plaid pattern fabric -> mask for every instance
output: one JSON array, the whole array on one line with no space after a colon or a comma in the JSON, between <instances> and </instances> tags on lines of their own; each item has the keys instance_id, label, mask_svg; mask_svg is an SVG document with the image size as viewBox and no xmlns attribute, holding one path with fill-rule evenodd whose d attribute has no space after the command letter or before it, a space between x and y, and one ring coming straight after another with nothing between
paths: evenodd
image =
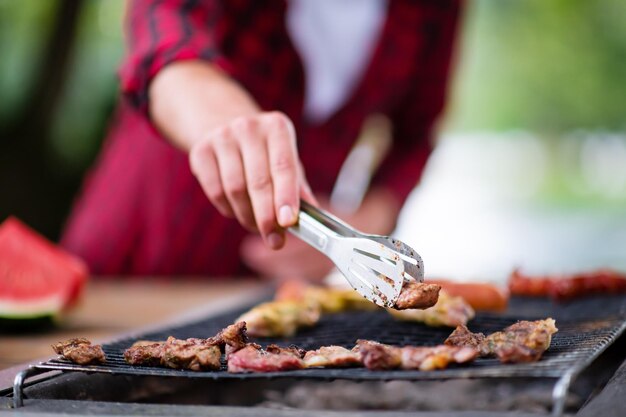
<instances>
[{"instance_id":1,"label":"plaid pattern fabric","mask_svg":"<svg viewBox=\"0 0 626 417\"><path fill-rule=\"evenodd\" d=\"M251 93L263 109L283 111L293 120L297 130L299 152L312 188L319 193L329 193L342 164L367 117L375 112L387 115L393 123L393 148L374 179L375 185L389 188L402 203L418 180L431 149L430 138L434 122L443 109L452 50L460 9L460 0L390 0L385 24L373 56L361 80L345 104L323 124L313 125L303 118L304 73L300 60L287 34L285 23L286 2L275 0L135 0L130 4L127 16L128 54L120 70L123 98L100 157L87 179L70 217L61 244L85 259L96 274L170 275L190 274L224 276L249 273L239 261L239 243L246 233L235 221L222 218L206 199L189 169L186 156L159 137L147 119L147 86L158 71L170 62L191 59L207 60L222 68Z\"/></svg>"}]
</instances>

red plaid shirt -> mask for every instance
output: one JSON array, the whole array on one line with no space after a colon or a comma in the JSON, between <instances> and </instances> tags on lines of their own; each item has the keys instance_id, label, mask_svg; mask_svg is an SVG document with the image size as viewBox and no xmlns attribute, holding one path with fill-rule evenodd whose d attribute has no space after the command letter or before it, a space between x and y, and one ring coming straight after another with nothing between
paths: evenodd
<instances>
[{"instance_id":1,"label":"red plaid shirt","mask_svg":"<svg viewBox=\"0 0 626 417\"><path fill-rule=\"evenodd\" d=\"M459 14L459 0L390 0L385 23L372 59L355 91L337 112L320 125L312 125L303 118L304 75L301 62L288 36L285 25L286 2L274 0L136 0L131 3L128 16L129 51L119 74L124 97L99 160L87 179L69 219L61 244L85 259L96 274L172 275L183 274L226 276L250 273L240 262L239 245L246 232L234 221L221 217L208 201L190 172L186 156L160 137L151 126L146 116L148 83L169 62L192 59L208 60L221 67L250 92L264 110L282 110L293 120L297 131L299 152L312 188L319 193L329 193L343 162L367 117L376 113L386 114L393 123L393 148L374 179L374 184L390 189L402 203L418 180L431 149L430 136L434 121L443 108L453 42Z\"/></svg>"}]
</instances>

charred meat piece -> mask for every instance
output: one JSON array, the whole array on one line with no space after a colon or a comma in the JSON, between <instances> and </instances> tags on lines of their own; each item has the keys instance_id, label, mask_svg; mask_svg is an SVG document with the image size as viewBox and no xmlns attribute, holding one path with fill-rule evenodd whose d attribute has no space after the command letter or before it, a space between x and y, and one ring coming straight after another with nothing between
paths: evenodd
<instances>
[{"instance_id":1,"label":"charred meat piece","mask_svg":"<svg viewBox=\"0 0 626 417\"><path fill-rule=\"evenodd\" d=\"M323 346L316 350L307 351L304 357L304 363L305 367L341 367L360 366L362 365L361 356L358 352L353 351L340 346Z\"/></svg>"},{"instance_id":2,"label":"charred meat piece","mask_svg":"<svg viewBox=\"0 0 626 417\"><path fill-rule=\"evenodd\" d=\"M275 344L271 344L266 347L266 351L272 354L289 354L300 359L304 357L306 351L294 345L291 345L287 347L281 347Z\"/></svg>"},{"instance_id":3,"label":"charred meat piece","mask_svg":"<svg viewBox=\"0 0 626 417\"><path fill-rule=\"evenodd\" d=\"M439 285L420 282L412 280L405 281L399 296L393 308L398 310L411 309L423 309L434 306L438 299L439 292L441 288Z\"/></svg>"},{"instance_id":4,"label":"charred meat piece","mask_svg":"<svg viewBox=\"0 0 626 417\"><path fill-rule=\"evenodd\" d=\"M397 320L420 322L430 326L437 327L441 326L454 327L465 324L475 316L473 308L461 297L455 297L442 290L439 294L438 300L434 306L422 310L418 309L409 309L400 311L392 309L386 309Z\"/></svg>"},{"instance_id":5,"label":"charred meat piece","mask_svg":"<svg viewBox=\"0 0 626 417\"><path fill-rule=\"evenodd\" d=\"M402 361L402 353L400 348L394 346L386 345L377 342L366 340L358 340L354 350L360 354L363 365L370 370L382 370L400 368Z\"/></svg>"},{"instance_id":6,"label":"charred meat piece","mask_svg":"<svg viewBox=\"0 0 626 417\"><path fill-rule=\"evenodd\" d=\"M452 346L441 345L432 347L419 347L407 346L401 348L402 356L401 369L418 369L422 371L429 371L439 369L444 369L451 363L464 363L472 361L478 356L478 352L475 348L467 347L458 347Z\"/></svg>"},{"instance_id":7,"label":"charred meat piece","mask_svg":"<svg viewBox=\"0 0 626 417\"><path fill-rule=\"evenodd\" d=\"M386 345L371 341L363 340L358 340L355 349L361 354L363 363L370 370L402 369L428 371L445 368L451 363L465 363L474 360L478 355L477 349L466 347L458 347L441 345L432 347L419 347L411 346L399 347Z\"/></svg>"},{"instance_id":8,"label":"charred meat piece","mask_svg":"<svg viewBox=\"0 0 626 417\"><path fill-rule=\"evenodd\" d=\"M171 337L165 342L143 341L138 341L124 352L125 361L131 365L154 366L164 366L179 369L189 369L194 371L219 369L221 352L224 347L227 354L242 348L247 344L246 322L238 322L220 331L217 335L207 339L193 338L182 340Z\"/></svg>"},{"instance_id":9,"label":"charred meat piece","mask_svg":"<svg viewBox=\"0 0 626 417\"><path fill-rule=\"evenodd\" d=\"M213 343L221 347L224 346L226 354L234 352L246 346L248 343L247 329L246 322L242 321L239 321L234 324L228 326L222 330L215 336L207 340L207 343Z\"/></svg>"},{"instance_id":10,"label":"charred meat piece","mask_svg":"<svg viewBox=\"0 0 626 417\"><path fill-rule=\"evenodd\" d=\"M74 338L63 342L59 342L53 345L52 346L53 350L67 359L75 363L82 365L102 363L106 362L105 354L102 349L101 345L92 345L88 339L84 338Z\"/></svg>"},{"instance_id":11,"label":"charred meat piece","mask_svg":"<svg viewBox=\"0 0 626 417\"><path fill-rule=\"evenodd\" d=\"M485 343L486 336L482 333L473 333L464 325L459 325L449 336L444 343L449 346L458 346L475 348L480 354L480 356L488 356L490 353Z\"/></svg>"},{"instance_id":12,"label":"charred meat piece","mask_svg":"<svg viewBox=\"0 0 626 417\"><path fill-rule=\"evenodd\" d=\"M301 350L294 347L286 348L281 348L275 345L268 346L268 350L263 350L258 344L250 344L245 347L233 353L228 356L228 371L233 373L250 372L271 372L301 369L305 366L301 356Z\"/></svg>"},{"instance_id":13,"label":"charred meat piece","mask_svg":"<svg viewBox=\"0 0 626 417\"><path fill-rule=\"evenodd\" d=\"M176 369L188 369L193 371L212 370L218 370L220 366L221 351L219 345L208 343L203 339L192 338L184 340L169 337L163 346L162 350L161 363L164 366Z\"/></svg>"},{"instance_id":14,"label":"charred meat piece","mask_svg":"<svg viewBox=\"0 0 626 417\"><path fill-rule=\"evenodd\" d=\"M124 360L131 365L152 366L160 366L165 342L142 341L138 341L129 348L124 351Z\"/></svg>"},{"instance_id":15,"label":"charred meat piece","mask_svg":"<svg viewBox=\"0 0 626 417\"><path fill-rule=\"evenodd\" d=\"M501 332L497 332L488 336L485 341L486 348L502 362L507 363L530 362L539 360L544 352L548 349L551 343L551 336L559 330L556 328L554 319L548 318L549 319L534 321L521 321L506 328Z\"/></svg>"},{"instance_id":16,"label":"charred meat piece","mask_svg":"<svg viewBox=\"0 0 626 417\"><path fill-rule=\"evenodd\" d=\"M551 336L558 331L552 318L543 320L531 321L520 321L506 328L502 331L494 333L486 337L482 333L474 334L465 328L460 327L456 329L445 342L447 345L460 346L474 346L478 343L481 356L496 356L502 363L516 363L538 361L551 344Z\"/></svg>"},{"instance_id":17,"label":"charred meat piece","mask_svg":"<svg viewBox=\"0 0 626 417\"><path fill-rule=\"evenodd\" d=\"M299 328L311 326L317 323L320 317L320 306L314 302L286 301L275 301L261 304L240 316L236 321L246 321L248 334L256 337L276 337L281 336L286 337L294 335Z\"/></svg>"},{"instance_id":18,"label":"charred meat piece","mask_svg":"<svg viewBox=\"0 0 626 417\"><path fill-rule=\"evenodd\" d=\"M178 369L187 369L195 371L219 369L221 353L220 346L211 339L202 339L192 338L184 340L169 337L166 342L155 342L151 343L141 342L136 343L124 352L124 357L127 363L132 365L153 366L163 366Z\"/></svg>"}]
</instances>

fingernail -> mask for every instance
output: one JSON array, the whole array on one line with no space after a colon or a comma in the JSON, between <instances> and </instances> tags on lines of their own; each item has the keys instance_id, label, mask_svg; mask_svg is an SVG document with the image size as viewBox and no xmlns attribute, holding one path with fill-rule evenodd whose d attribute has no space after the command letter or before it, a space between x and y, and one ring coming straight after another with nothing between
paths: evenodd
<instances>
[{"instance_id":1,"label":"fingernail","mask_svg":"<svg viewBox=\"0 0 626 417\"><path fill-rule=\"evenodd\" d=\"M269 245L272 249L276 249L283 245L283 237L279 234L275 232L271 232L267 237L267 241Z\"/></svg>"},{"instance_id":2,"label":"fingernail","mask_svg":"<svg viewBox=\"0 0 626 417\"><path fill-rule=\"evenodd\" d=\"M286 205L283 205L279 210L279 219L278 219L281 226L287 226L291 225L294 221L295 220L294 216L294 212L290 206Z\"/></svg>"}]
</instances>

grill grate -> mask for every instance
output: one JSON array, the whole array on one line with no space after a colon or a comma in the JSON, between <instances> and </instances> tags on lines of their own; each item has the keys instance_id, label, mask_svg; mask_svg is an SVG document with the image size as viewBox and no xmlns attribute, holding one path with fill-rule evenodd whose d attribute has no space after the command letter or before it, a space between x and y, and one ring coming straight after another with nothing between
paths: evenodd
<instances>
[{"instance_id":1,"label":"grill grate","mask_svg":"<svg viewBox=\"0 0 626 417\"><path fill-rule=\"evenodd\" d=\"M234 320L248 308L180 326L117 341L103 346L109 362L96 366L81 366L62 359L51 360L28 368L17 375L14 382L13 406L17 408L23 406L23 386L26 378L54 370L112 374L244 380L255 378L281 378L327 380L339 379L362 380L413 380L498 377L503 378L517 377L548 378L556 380L552 393L554 417L562 415L567 392L574 378L626 330L626 296L597 296L566 304L553 304L550 300L512 298L506 314L479 314L470 324L471 331L487 333L499 330L521 319L555 318L559 332L554 335L551 346L539 362L525 364L503 365L496 360L481 358L470 364L432 372L410 371L372 371L362 368L338 369L313 369L285 372L249 374L229 374L223 365L221 371L203 372L144 367L131 367L124 362L122 355L124 350L137 340L163 340L172 335L179 338L211 336ZM296 344L305 349L333 344L351 347L359 337L396 345L434 345L442 343L451 330L431 328L419 324L398 322L382 311L371 312L351 312L325 316L316 327L302 331L296 336L286 339L268 338L256 341L264 345L271 343L282 345Z\"/></svg>"},{"instance_id":2,"label":"grill grate","mask_svg":"<svg viewBox=\"0 0 626 417\"><path fill-rule=\"evenodd\" d=\"M85 366L77 365L63 359L56 359L36 365L37 369L109 373L113 374L167 376L222 379L276 378L280 377L313 379L394 380L398 379L407 380L495 377L533 377L560 378L567 374L576 374L588 364L620 335L626 326L626 297L598 297L567 305L554 305L548 300L512 300L510 309L505 315L479 314L469 325L470 330L487 334L501 329L522 318L533 319L553 316L560 331L553 336L551 347L539 362L513 365L502 365L496 359L480 358L471 364L455 366L442 370L429 372L396 370L388 371L370 371L364 368L334 369L312 369L284 372L241 374L229 374L223 364L221 371L197 372L160 368L129 366L123 361L123 351L137 340L163 340L171 335L180 338L212 336L222 328L231 323L246 309L239 310L185 325L122 340L104 345L108 363L101 365ZM305 349L314 349L324 345L340 345L351 348L357 339L370 339L393 345L410 345L427 346L441 344L452 330L445 328L432 328L413 323L398 322L382 311L368 312L348 312L324 316L317 326L299 332L296 336L289 338L266 338L253 340L262 345L274 343L284 346L294 344ZM522 310L530 304L534 307L531 314Z\"/></svg>"}]
</instances>

